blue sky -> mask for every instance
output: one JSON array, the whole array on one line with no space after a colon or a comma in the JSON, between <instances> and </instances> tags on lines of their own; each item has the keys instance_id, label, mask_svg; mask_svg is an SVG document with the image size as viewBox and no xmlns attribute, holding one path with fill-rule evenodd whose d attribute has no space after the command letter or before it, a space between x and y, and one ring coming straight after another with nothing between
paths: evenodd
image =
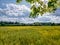
<instances>
[{"instance_id":1,"label":"blue sky","mask_svg":"<svg viewBox=\"0 0 60 45\"><path fill-rule=\"evenodd\" d=\"M50 14L48 16L48 13L43 15L44 16L40 16L40 15L35 18L29 18L29 15L31 11L30 9L31 5L27 3L27 2L23 0L21 3L17 4L16 1L17 0L0 0L0 21L6 21L10 22L8 21L17 22L15 21L23 23L27 23L40 22L50 22L54 23L52 22L56 23L60 23L60 8L56 8L58 9L54 12L56 13Z\"/></svg>"}]
</instances>

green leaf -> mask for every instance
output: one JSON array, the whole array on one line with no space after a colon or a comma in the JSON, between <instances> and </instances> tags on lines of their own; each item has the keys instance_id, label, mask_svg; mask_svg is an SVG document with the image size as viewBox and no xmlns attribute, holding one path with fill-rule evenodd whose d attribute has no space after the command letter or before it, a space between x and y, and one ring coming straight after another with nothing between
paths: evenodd
<instances>
[{"instance_id":1,"label":"green leaf","mask_svg":"<svg viewBox=\"0 0 60 45\"><path fill-rule=\"evenodd\" d=\"M17 3L19 3L23 0L16 0Z\"/></svg>"},{"instance_id":2,"label":"green leaf","mask_svg":"<svg viewBox=\"0 0 60 45\"><path fill-rule=\"evenodd\" d=\"M26 0L28 3L33 4L35 5L31 6L31 10L32 10L30 14L30 17L34 17L38 16L38 14L44 15L42 14L49 12L47 13L52 13L53 12L54 13L58 6L59 8L60 6L60 0L48 0L48 4L47 5L41 0ZM23 0L18 0L15 2L19 3ZM36 5L36 1L39 5L37 8Z\"/></svg>"}]
</instances>

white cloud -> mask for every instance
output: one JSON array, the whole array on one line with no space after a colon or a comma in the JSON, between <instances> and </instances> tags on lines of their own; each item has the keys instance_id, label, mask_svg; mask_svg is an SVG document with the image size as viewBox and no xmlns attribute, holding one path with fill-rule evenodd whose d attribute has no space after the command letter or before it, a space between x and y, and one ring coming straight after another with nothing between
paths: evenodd
<instances>
[{"instance_id":1,"label":"white cloud","mask_svg":"<svg viewBox=\"0 0 60 45\"><path fill-rule=\"evenodd\" d=\"M6 8L5 9L1 9L0 7L0 12L3 12L7 14L5 15L14 16L20 16L25 15L26 12L28 12L29 14L30 10L26 5L22 5L12 4L6 4ZM3 15L3 14L2 13L2 15Z\"/></svg>"},{"instance_id":2,"label":"white cloud","mask_svg":"<svg viewBox=\"0 0 60 45\"><path fill-rule=\"evenodd\" d=\"M51 15L48 15L38 16L37 20L38 18L40 21L41 22L49 22L56 23L60 23L60 17L58 16L54 16L50 14Z\"/></svg>"},{"instance_id":3,"label":"white cloud","mask_svg":"<svg viewBox=\"0 0 60 45\"><path fill-rule=\"evenodd\" d=\"M42 16L39 15L38 17L34 18L30 18L28 17L31 10L25 5L21 5L13 4L6 4L6 8L4 9L0 8L0 21L8 21L17 22L15 21L23 23L27 23L40 22L51 22L60 23L60 16L57 16L55 15L54 17L53 15L53 14L48 15L50 14L45 14ZM59 13L59 15L60 15L60 10L57 10L56 13L57 14ZM11 17L10 18L10 16L11 16ZM21 18L21 16L22 16L22 17Z\"/></svg>"},{"instance_id":4,"label":"white cloud","mask_svg":"<svg viewBox=\"0 0 60 45\"><path fill-rule=\"evenodd\" d=\"M22 23L27 23L40 22L51 22L54 23L52 22L56 23L60 23L60 17L52 16L39 16L36 18L23 17L19 18L14 18L5 16L1 16L3 17L0 17L0 21L6 21L17 22L15 21Z\"/></svg>"},{"instance_id":5,"label":"white cloud","mask_svg":"<svg viewBox=\"0 0 60 45\"><path fill-rule=\"evenodd\" d=\"M15 18L10 18L6 16L2 16L1 18L0 16L0 21L4 21L11 22L15 22L19 19Z\"/></svg>"}]
</instances>

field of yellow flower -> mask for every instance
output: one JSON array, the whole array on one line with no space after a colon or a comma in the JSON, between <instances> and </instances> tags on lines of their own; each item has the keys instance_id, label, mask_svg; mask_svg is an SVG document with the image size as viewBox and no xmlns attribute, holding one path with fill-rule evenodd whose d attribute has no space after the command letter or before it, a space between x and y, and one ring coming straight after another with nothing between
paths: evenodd
<instances>
[{"instance_id":1,"label":"field of yellow flower","mask_svg":"<svg viewBox=\"0 0 60 45\"><path fill-rule=\"evenodd\" d=\"M60 45L60 26L0 26L0 45Z\"/></svg>"}]
</instances>

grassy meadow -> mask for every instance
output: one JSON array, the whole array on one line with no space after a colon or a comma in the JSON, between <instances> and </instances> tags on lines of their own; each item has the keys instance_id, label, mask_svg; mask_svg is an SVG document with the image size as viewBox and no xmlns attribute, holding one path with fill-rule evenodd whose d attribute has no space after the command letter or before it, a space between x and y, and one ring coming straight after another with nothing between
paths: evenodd
<instances>
[{"instance_id":1,"label":"grassy meadow","mask_svg":"<svg viewBox=\"0 0 60 45\"><path fill-rule=\"evenodd\" d=\"M0 45L60 45L60 26L0 26Z\"/></svg>"}]
</instances>

